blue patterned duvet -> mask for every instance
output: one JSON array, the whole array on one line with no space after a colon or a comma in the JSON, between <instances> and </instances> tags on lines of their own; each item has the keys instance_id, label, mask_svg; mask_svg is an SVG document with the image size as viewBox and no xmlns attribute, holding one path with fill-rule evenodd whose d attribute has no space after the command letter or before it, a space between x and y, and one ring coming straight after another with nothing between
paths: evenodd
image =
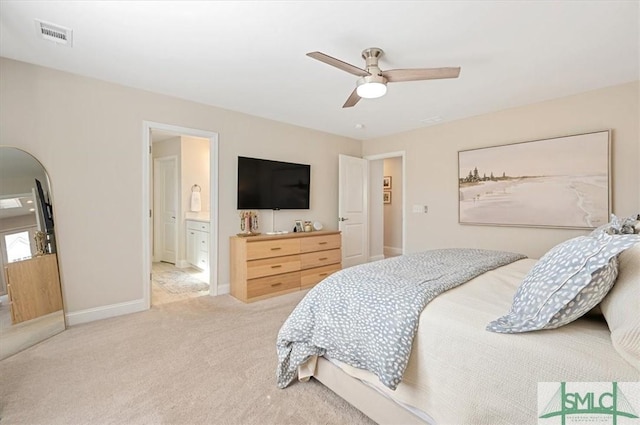
<instances>
[{"instance_id":1,"label":"blue patterned duvet","mask_svg":"<svg viewBox=\"0 0 640 425\"><path fill-rule=\"evenodd\" d=\"M326 355L355 367L368 370L376 375L384 385L394 390L400 382L408 362L420 314L428 302L443 292L459 285L485 272L526 257L516 253L473 249L443 249L417 253L347 268L331 275L312 289L298 305L280 329L277 340L278 365L276 374L278 387L284 388L295 379L298 367L313 355Z\"/></svg>"}]
</instances>

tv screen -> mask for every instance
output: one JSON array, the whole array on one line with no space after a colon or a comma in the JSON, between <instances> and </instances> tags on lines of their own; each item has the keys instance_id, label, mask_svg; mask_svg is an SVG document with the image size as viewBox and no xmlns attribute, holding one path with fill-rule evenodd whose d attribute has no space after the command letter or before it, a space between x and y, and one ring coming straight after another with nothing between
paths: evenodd
<instances>
[{"instance_id":1,"label":"tv screen","mask_svg":"<svg viewBox=\"0 0 640 425\"><path fill-rule=\"evenodd\" d=\"M51 233L53 229L54 223L53 225L52 205L48 201L45 195L41 182L37 179L35 179L36 186L38 194L37 204L39 203L42 220L42 230L46 233Z\"/></svg>"},{"instance_id":2,"label":"tv screen","mask_svg":"<svg viewBox=\"0 0 640 425\"><path fill-rule=\"evenodd\" d=\"M238 157L238 176L237 209L309 209L310 187L310 165L284 162L244 157Z\"/></svg>"}]
</instances>

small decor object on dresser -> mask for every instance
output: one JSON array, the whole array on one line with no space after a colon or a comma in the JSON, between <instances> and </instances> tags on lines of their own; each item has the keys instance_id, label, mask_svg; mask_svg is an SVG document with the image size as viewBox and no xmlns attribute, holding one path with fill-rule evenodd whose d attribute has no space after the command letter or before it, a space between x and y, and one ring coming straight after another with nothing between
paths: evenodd
<instances>
[{"instance_id":1,"label":"small decor object on dresser","mask_svg":"<svg viewBox=\"0 0 640 425\"><path fill-rule=\"evenodd\" d=\"M46 248L46 235L44 232L40 231L36 231L34 236L36 251L35 255L37 256L41 256L47 253Z\"/></svg>"},{"instance_id":2,"label":"small decor object on dresser","mask_svg":"<svg viewBox=\"0 0 640 425\"><path fill-rule=\"evenodd\" d=\"M304 231L303 224L302 220L295 220L295 225L294 232L302 232Z\"/></svg>"},{"instance_id":3,"label":"small decor object on dresser","mask_svg":"<svg viewBox=\"0 0 640 425\"><path fill-rule=\"evenodd\" d=\"M258 216L257 212L253 211L240 211L239 215L240 217L240 225L241 233L238 233L238 236L252 236L259 235L258 228Z\"/></svg>"}]
</instances>

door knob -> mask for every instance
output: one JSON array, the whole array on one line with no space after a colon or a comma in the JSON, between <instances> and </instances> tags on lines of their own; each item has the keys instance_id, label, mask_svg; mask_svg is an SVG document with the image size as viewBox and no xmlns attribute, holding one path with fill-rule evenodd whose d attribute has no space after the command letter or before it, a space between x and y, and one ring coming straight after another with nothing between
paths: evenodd
<instances>
[{"instance_id":1,"label":"door knob","mask_svg":"<svg viewBox=\"0 0 640 425\"><path fill-rule=\"evenodd\" d=\"M344 217L339 217L339 221L344 222L342 221L346 221L349 219Z\"/></svg>"}]
</instances>

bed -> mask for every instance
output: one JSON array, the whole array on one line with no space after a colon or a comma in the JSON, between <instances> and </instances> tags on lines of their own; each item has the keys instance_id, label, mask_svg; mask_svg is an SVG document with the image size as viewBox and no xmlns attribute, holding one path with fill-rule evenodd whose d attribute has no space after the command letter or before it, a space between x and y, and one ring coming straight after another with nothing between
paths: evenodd
<instances>
[{"instance_id":1,"label":"bed","mask_svg":"<svg viewBox=\"0 0 640 425\"><path fill-rule=\"evenodd\" d=\"M512 321L518 297L523 298L523 288L548 262L543 262L552 252L557 258L559 247L554 248L539 261L517 256L441 293L429 300L419 313L407 363L398 385L380 375L379 370L369 369L337 349L320 334L314 334L328 318L314 306L309 309L317 320L310 326L299 326L299 305L284 325L278 337L278 373L280 387L286 387L291 381L282 380L284 367L294 368L297 380L317 379L380 424L491 424L538 423L538 382L640 382L640 242L638 235L611 235L603 231L580 238L579 252L589 251L584 243L592 244L603 258L595 260L595 254L581 263L582 271L592 277L562 309L546 319L542 329L536 330L521 326ZM286 352L300 344L313 347L316 352L302 357L302 361L289 363ZM592 289L593 283L604 284L608 278L608 287ZM302 329L310 329L311 335L307 340ZM488 330L492 326L503 327L502 331ZM577 255L570 248L564 255ZM352 328L362 321L362 317L352 323ZM325 281L308 293L308 298ZM593 304L598 304L598 313L593 312ZM356 349L349 347L349 356ZM560 274L552 268L554 276Z\"/></svg>"}]
</instances>

